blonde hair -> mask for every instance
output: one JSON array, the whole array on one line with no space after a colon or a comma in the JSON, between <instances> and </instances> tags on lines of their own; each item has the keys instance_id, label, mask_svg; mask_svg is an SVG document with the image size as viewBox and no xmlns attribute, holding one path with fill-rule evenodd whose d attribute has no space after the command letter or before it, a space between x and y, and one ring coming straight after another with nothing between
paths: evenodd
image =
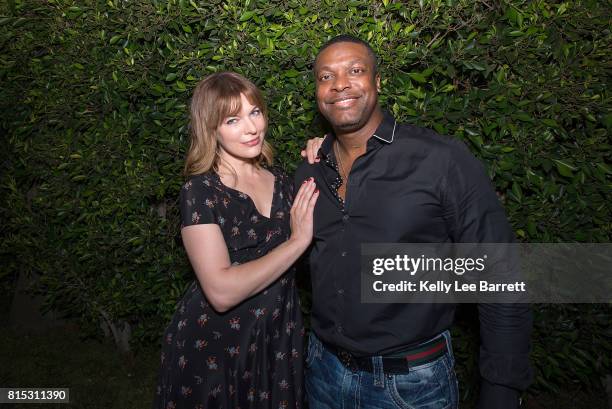
<instances>
[{"instance_id":1,"label":"blonde hair","mask_svg":"<svg viewBox=\"0 0 612 409\"><path fill-rule=\"evenodd\" d=\"M260 109L266 121L266 128L268 119L266 106L260 90L251 82L239 74L231 72L219 72L206 77L198 83L193 94L190 107L190 117L191 143L185 159L184 174L188 176L199 174L212 170L217 171L220 159L217 137L217 130L225 118L238 114L241 109L241 94L244 94L249 102ZM270 144L264 139L261 154L252 161L257 166L266 165L270 166L273 162L273 150Z\"/></svg>"}]
</instances>

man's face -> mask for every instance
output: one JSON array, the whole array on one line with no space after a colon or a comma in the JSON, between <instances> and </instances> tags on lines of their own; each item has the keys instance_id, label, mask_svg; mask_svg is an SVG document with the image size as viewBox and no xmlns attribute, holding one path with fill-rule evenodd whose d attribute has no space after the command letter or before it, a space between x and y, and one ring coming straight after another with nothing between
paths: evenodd
<instances>
[{"instance_id":1,"label":"man's face","mask_svg":"<svg viewBox=\"0 0 612 409\"><path fill-rule=\"evenodd\" d=\"M316 99L320 112L330 123L334 129L346 132L352 132L362 128L368 121L372 115L377 105L377 97L380 84L380 78L375 72L374 62L366 47L360 44L349 42L340 42L330 46L320 53L315 65Z\"/></svg>"}]
</instances>

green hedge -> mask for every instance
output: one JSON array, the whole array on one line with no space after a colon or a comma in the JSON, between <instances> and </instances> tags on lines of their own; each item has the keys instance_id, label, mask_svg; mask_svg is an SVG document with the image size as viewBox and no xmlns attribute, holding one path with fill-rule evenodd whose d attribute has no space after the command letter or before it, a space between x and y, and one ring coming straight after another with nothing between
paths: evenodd
<instances>
[{"instance_id":1,"label":"green hedge","mask_svg":"<svg viewBox=\"0 0 612 409\"><path fill-rule=\"evenodd\" d=\"M316 49L327 39L345 31L370 41L380 58L383 104L403 121L426 126L463 139L486 164L519 238L524 241L609 242L612 234L610 131L612 119L609 91L611 37L608 1L428 0L398 2L286 0L138 1L13 0L0 5L0 80L1 132L7 136L2 150L0 276L8 289L19 272L40 274L40 287L50 307L65 313L94 333L102 321L122 329L131 326L133 345L156 342L187 282L193 277L179 240L177 200L183 156L187 145L187 106L192 88L204 75L221 70L235 70L254 80L265 92L271 113L269 136L277 151L278 162L291 172L299 161L299 149L307 138L323 132L315 105L311 66ZM535 388L554 390L576 383L580 387L594 385L610 369L609 306L536 306L534 357L538 376ZM459 370L465 380L474 377L473 335L461 324L456 330L458 355L465 356ZM558 345L558 355L549 353L551 345Z\"/></svg>"}]
</instances>

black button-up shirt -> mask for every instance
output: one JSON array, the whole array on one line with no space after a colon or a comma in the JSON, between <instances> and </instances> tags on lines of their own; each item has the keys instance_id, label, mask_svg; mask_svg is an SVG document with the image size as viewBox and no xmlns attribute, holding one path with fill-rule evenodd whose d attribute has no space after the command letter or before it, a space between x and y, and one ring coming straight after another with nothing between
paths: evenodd
<instances>
[{"instance_id":1,"label":"black button-up shirt","mask_svg":"<svg viewBox=\"0 0 612 409\"><path fill-rule=\"evenodd\" d=\"M451 326L456 305L442 304L365 304L360 302L360 244L365 243L443 243L447 242L486 243L512 242L514 238L503 209L480 162L473 156L462 142L427 129L397 123L391 115L385 112L384 119L368 142L366 152L356 159L350 172L344 201L336 194L340 181L333 149L334 136L328 134L320 150L321 161L313 165L303 162L296 171L296 186L309 177L314 177L320 192L315 211L315 232L309 260L312 280L312 328L322 340L360 356L392 354L433 337ZM519 389L525 389L531 381L531 370L528 362L531 316L529 305L480 304L481 341L480 364L482 376L491 383Z\"/></svg>"}]
</instances>

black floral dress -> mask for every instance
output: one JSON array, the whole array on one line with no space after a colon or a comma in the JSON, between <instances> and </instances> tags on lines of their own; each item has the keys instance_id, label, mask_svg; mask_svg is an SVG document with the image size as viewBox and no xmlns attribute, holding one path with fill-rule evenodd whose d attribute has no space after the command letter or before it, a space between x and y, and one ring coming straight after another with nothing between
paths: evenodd
<instances>
[{"instance_id":1,"label":"black floral dress","mask_svg":"<svg viewBox=\"0 0 612 409\"><path fill-rule=\"evenodd\" d=\"M224 313L218 313L209 305L197 279L188 289L163 337L160 374L153 408L164 409L263 408L280 409L301 407L303 388L303 340L304 330L295 281L295 269L291 268L266 289ZM275 178L271 215L269 219L259 213L251 199L243 193L225 186L216 173L207 173L191 177L181 190L180 200L182 227L197 224L216 223L221 229L233 264L248 262L262 256L287 239L290 233L289 215L293 194L292 182L281 171L271 168Z\"/></svg>"}]
</instances>

